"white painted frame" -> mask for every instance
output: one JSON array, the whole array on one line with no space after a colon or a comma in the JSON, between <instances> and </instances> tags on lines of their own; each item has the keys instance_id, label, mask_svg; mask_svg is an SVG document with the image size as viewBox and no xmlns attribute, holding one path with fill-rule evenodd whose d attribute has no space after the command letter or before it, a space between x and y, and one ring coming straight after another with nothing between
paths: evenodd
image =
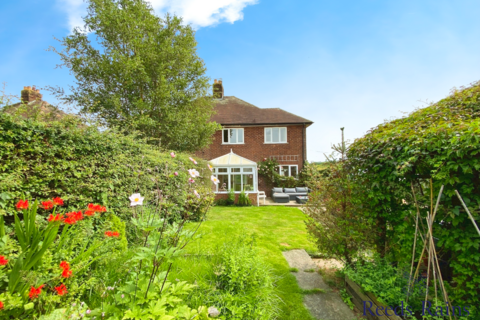
<instances>
[{"instance_id":1,"label":"white painted frame","mask_svg":"<svg viewBox=\"0 0 480 320\"><path fill-rule=\"evenodd\" d=\"M288 167L288 177L292 177L291 172L291 167L296 167L297 175L297 176L293 176L296 177L298 176L299 173L298 170L298 165L280 165L278 166L279 168L279 172L281 176L285 176L283 174L282 168L284 167Z\"/></svg>"},{"instance_id":2,"label":"white painted frame","mask_svg":"<svg viewBox=\"0 0 480 320\"><path fill-rule=\"evenodd\" d=\"M284 144L288 143L288 131L287 127L265 127L264 130L264 143L267 144ZM285 140L283 143L282 141L276 142L272 142L272 141L268 142L267 139L267 130L271 130L270 138L273 140L273 128L278 128L279 130L279 139L281 136L280 130L283 129L285 129Z\"/></svg>"},{"instance_id":3,"label":"white painted frame","mask_svg":"<svg viewBox=\"0 0 480 320\"><path fill-rule=\"evenodd\" d=\"M258 180L257 176L258 174L256 166L248 165L222 165L224 166L213 167L212 175L218 178L218 175L228 175L228 189L231 184L231 176L237 174L241 175L241 184L243 189L244 185L243 180L243 174L253 174L253 190L249 191L245 191L245 193L258 193ZM221 184L217 184L215 193L222 194L227 194L229 190L225 191L219 191L220 185ZM232 172L232 168L240 168L242 172ZM253 170L250 172L244 172L243 168L250 168ZM218 169L227 169L227 172L218 172ZM241 193L241 191L233 191L237 194Z\"/></svg>"},{"instance_id":4,"label":"white painted frame","mask_svg":"<svg viewBox=\"0 0 480 320\"><path fill-rule=\"evenodd\" d=\"M237 144L245 144L245 132L244 128L223 128L222 131L222 144L236 145ZM234 129L237 130L238 130L236 136L237 139L236 139L238 142L238 133L241 129L242 133L243 142L230 143L230 130ZM227 131L228 131L228 139L229 141L227 142L224 141L224 132Z\"/></svg>"}]
</instances>

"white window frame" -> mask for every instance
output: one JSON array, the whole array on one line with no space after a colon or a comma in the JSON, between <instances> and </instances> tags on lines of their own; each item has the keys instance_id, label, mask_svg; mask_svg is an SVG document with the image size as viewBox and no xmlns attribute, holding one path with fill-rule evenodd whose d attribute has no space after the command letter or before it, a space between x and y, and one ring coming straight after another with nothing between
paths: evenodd
<instances>
[{"instance_id":1,"label":"white window frame","mask_svg":"<svg viewBox=\"0 0 480 320\"><path fill-rule=\"evenodd\" d=\"M245 191L245 193L257 193L257 171L256 167L252 166L245 166L237 165L229 167L225 166L214 167L212 174L218 178L218 175L228 175L228 180L227 191L220 190L221 187L219 183L216 186L216 193L228 193L231 183L232 175L241 175L241 185L243 190L244 188L243 175L253 174L253 190ZM235 168L241 168L240 172L233 172L232 169ZM227 172L218 172L218 169L227 169ZM241 193L241 191L233 191L237 194ZM252 169L248 173L245 169Z\"/></svg>"},{"instance_id":2,"label":"white window frame","mask_svg":"<svg viewBox=\"0 0 480 320\"><path fill-rule=\"evenodd\" d=\"M226 128L222 129L222 144L245 144L245 139L244 128ZM242 133L243 142L241 142L231 143L230 141L226 142L224 140L224 132L227 131L228 131L228 140L230 140L230 130L231 130L233 129L237 130L236 141L238 141L238 133L241 129Z\"/></svg>"},{"instance_id":3,"label":"white window frame","mask_svg":"<svg viewBox=\"0 0 480 320\"><path fill-rule=\"evenodd\" d=\"M288 143L288 131L287 127L268 127L264 128L264 143L267 144L284 144ZM272 129L274 128L278 128L279 130L279 138L281 138L280 130L283 129L285 129L285 141L281 141L277 142L267 141L267 130L270 130L270 136L272 140L273 138L273 134Z\"/></svg>"},{"instance_id":4,"label":"white window frame","mask_svg":"<svg viewBox=\"0 0 480 320\"><path fill-rule=\"evenodd\" d=\"M278 168L279 168L279 172L281 176L285 176L283 175L283 171L282 168L284 167L288 167L288 177L293 177L292 176L291 173L291 167L296 167L297 176L293 176L294 178L298 177L299 172L298 171L298 165L279 165Z\"/></svg>"}]
</instances>

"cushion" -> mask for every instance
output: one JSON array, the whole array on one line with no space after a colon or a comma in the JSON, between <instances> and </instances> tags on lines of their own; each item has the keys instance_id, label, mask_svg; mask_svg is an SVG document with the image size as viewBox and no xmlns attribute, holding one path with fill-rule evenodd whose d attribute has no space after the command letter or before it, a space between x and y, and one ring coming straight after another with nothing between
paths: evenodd
<instances>
[{"instance_id":1,"label":"cushion","mask_svg":"<svg viewBox=\"0 0 480 320\"><path fill-rule=\"evenodd\" d=\"M283 188L273 188L273 192L276 193L283 193Z\"/></svg>"},{"instance_id":2,"label":"cushion","mask_svg":"<svg viewBox=\"0 0 480 320\"><path fill-rule=\"evenodd\" d=\"M273 196L275 198L287 198L290 196L284 193L274 193Z\"/></svg>"},{"instance_id":3,"label":"cushion","mask_svg":"<svg viewBox=\"0 0 480 320\"><path fill-rule=\"evenodd\" d=\"M295 188L284 188L284 192L287 193L294 193L296 192Z\"/></svg>"},{"instance_id":4,"label":"cushion","mask_svg":"<svg viewBox=\"0 0 480 320\"><path fill-rule=\"evenodd\" d=\"M296 187L296 192L299 193L305 193L309 192L307 190L307 188L303 187Z\"/></svg>"}]
</instances>

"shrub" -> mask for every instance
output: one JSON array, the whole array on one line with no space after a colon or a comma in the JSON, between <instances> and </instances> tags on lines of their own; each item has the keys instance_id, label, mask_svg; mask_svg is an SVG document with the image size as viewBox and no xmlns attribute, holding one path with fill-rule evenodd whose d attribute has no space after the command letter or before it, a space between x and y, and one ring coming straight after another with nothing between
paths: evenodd
<instances>
[{"instance_id":1,"label":"shrub","mask_svg":"<svg viewBox=\"0 0 480 320\"><path fill-rule=\"evenodd\" d=\"M445 187L433 226L433 236L439 239L436 244L439 257L450 269L445 276L451 275L448 280L453 287L449 294L454 303L462 302L467 305L478 306L480 294L480 273L471 270L480 270L480 239L474 227L455 194L455 190L459 191L477 221L479 220L478 208L480 204L480 137L479 133L480 121L480 81L469 87L454 91L452 95L436 103L412 113L407 117L384 123L371 130L363 137L355 141L350 147L348 155L352 178L363 191L362 212L365 218L375 221L377 232L373 233L379 253L394 261L410 264L415 228L416 208L412 193L412 187L420 206L421 221L425 221L427 211L432 211L431 194L437 195L442 185ZM421 244L416 254L417 259L422 248ZM430 187L430 178L433 182L433 188Z\"/></svg>"},{"instance_id":2,"label":"shrub","mask_svg":"<svg viewBox=\"0 0 480 320\"><path fill-rule=\"evenodd\" d=\"M356 200L355 195L356 190L354 182L351 181L349 172L345 165L344 161L338 161L332 160L329 164L329 168L324 175L317 175L315 180L310 181L309 186L313 191L309 195L309 200L304 207L304 211L307 216L306 225L309 233L316 244L318 249L322 254L339 259L350 265L355 259L360 257L367 249L371 248L371 238L370 234L373 229L369 221L365 219L359 214L360 208Z\"/></svg>"},{"instance_id":3,"label":"shrub","mask_svg":"<svg viewBox=\"0 0 480 320\"><path fill-rule=\"evenodd\" d=\"M198 287L189 297L192 308L202 305L215 306L221 313L221 319L244 320L270 320L277 319L279 315L278 305L281 301L276 294L275 281L270 266L263 262L260 254L254 244L253 239L247 236L240 236L216 250L216 255L208 258L209 263L217 265L203 267L202 269L211 269L211 273L203 279L199 279Z\"/></svg>"},{"instance_id":4,"label":"shrub","mask_svg":"<svg viewBox=\"0 0 480 320\"><path fill-rule=\"evenodd\" d=\"M228 192L228 194L226 202L227 205L233 205L235 202L235 194L233 188L231 188Z\"/></svg>"},{"instance_id":5,"label":"shrub","mask_svg":"<svg viewBox=\"0 0 480 320\"><path fill-rule=\"evenodd\" d=\"M108 206L110 211L115 211L118 216L129 219L128 198L133 191L148 193L155 192L155 186L159 183L163 185L162 194L170 197L174 205L170 208L171 218L178 219L187 213L184 205L187 200L188 176L187 170L194 167L199 168L202 177L196 178L195 184L199 190L206 193L210 188L210 182L205 162L200 160L198 166L194 165L187 154L178 153L174 159L166 152L162 152L155 147L147 145L142 139L134 135L127 136L117 133L113 130L101 131L95 127L85 125L73 117L47 123L29 119L25 120L0 112L0 214L11 214L15 199L24 197L32 199L52 198L61 195L65 201L65 207L70 211L90 203L100 203ZM195 220L204 213L206 207L189 208L195 211L189 216ZM173 174L178 171L178 176Z\"/></svg>"},{"instance_id":6,"label":"shrub","mask_svg":"<svg viewBox=\"0 0 480 320\"><path fill-rule=\"evenodd\" d=\"M251 205L251 201L247 194L246 194L244 190L243 189L239 195L238 202L239 207L240 206L249 206Z\"/></svg>"}]
</instances>

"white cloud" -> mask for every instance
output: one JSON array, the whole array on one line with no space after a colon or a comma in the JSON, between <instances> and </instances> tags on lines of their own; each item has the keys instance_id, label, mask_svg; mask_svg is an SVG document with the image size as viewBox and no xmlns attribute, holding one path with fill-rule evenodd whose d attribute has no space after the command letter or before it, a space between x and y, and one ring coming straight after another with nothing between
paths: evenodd
<instances>
[{"instance_id":1,"label":"white cloud","mask_svg":"<svg viewBox=\"0 0 480 320\"><path fill-rule=\"evenodd\" d=\"M84 0L56 0L61 9L67 13L68 25L70 30L73 30L73 28L83 26L83 21L82 17L86 15L86 4Z\"/></svg>"},{"instance_id":2,"label":"white cloud","mask_svg":"<svg viewBox=\"0 0 480 320\"><path fill-rule=\"evenodd\" d=\"M259 0L149 0L157 15L162 16L167 12L175 14L182 17L185 24L189 24L196 28L204 27L218 24L224 22L233 23L239 20L243 20L243 9L249 5L257 4ZM84 0L57 0L61 8L67 13L68 19L68 24L70 29L84 24L82 18L86 13L86 5Z\"/></svg>"}]
</instances>

